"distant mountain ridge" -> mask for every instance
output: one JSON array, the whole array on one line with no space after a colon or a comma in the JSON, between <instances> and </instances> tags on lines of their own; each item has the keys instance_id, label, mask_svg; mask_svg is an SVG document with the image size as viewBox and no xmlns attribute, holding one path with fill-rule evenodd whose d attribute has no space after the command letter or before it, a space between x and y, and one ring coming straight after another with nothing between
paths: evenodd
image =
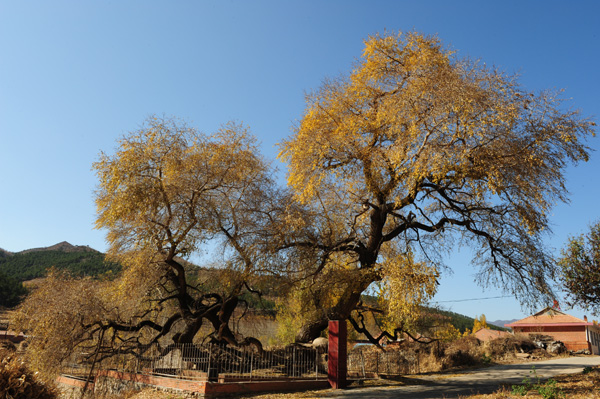
<instances>
[{"instance_id":1,"label":"distant mountain ridge","mask_svg":"<svg viewBox=\"0 0 600 399\"><path fill-rule=\"evenodd\" d=\"M509 320L504 320L488 321L487 324L489 324L500 327L505 328L505 324L509 324L519 320L520 319L511 319Z\"/></svg>"},{"instance_id":2,"label":"distant mountain ridge","mask_svg":"<svg viewBox=\"0 0 600 399\"><path fill-rule=\"evenodd\" d=\"M42 277L46 275L48 269L54 268L67 271L75 276L98 276L108 272L117 273L121 270L121 265L105 261L105 255L89 246L74 245L64 241L48 247L33 248L14 253L4 250L0 250L0 272L20 282Z\"/></svg>"},{"instance_id":3,"label":"distant mountain ridge","mask_svg":"<svg viewBox=\"0 0 600 399\"><path fill-rule=\"evenodd\" d=\"M100 252L88 246L77 245L73 245L65 241L64 241L48 247L35 248L24 250L17 253L22 254L33 252L50 251L73 252Z\"/></svg>"}]
</instances>

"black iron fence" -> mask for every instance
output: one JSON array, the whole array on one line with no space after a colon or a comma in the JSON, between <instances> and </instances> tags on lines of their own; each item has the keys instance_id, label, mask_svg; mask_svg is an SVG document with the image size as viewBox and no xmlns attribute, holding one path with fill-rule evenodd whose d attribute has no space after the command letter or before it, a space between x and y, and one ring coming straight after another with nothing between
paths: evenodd
<instances>
[{"instance_id":1,"label":"black iron fence","mask_svg":"<svg viewBox=\"0 0 600 399\"><path fill-rule=\"evenodd\" d=\"M136 354L117 352L93 365L95 369L106 369L124 372L162 375L190 379L258 380L263 379L312 379L327 378L326 354L310 347L296 346L273 348L259 352L249 347L240 348L210 344L205 345L185 344L170 345L169 350L160 352L156 347L137 348ZM63 374L85 377L89 374L94 358L92 353L75 353L63 366Z\"/></svg>"}]
</instances>

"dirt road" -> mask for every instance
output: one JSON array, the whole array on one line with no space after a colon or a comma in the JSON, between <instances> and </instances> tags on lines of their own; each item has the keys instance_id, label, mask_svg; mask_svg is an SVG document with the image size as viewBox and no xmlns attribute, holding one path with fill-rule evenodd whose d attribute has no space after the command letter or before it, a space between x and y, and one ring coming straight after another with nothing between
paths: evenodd
<instances>
[{"instance_id":1,"label":"dirt road","mask_svg":"<svg viewBox=\"0 0 600 399\"><path fill-rule=\"evenodd\" d=\"M362 398L385 399L389 398L406 399L423 399L456 398L460 395L467 395L479 393L490 393L496 390L502 384L520 384L525 377L532 377L531 369L535 367L536 375L543 380L561 374L570 374L582 372L584 367L600 365L600 356L581 356L518 364L495 366L459 374L418 377L422 385L414 385L398 387L379 387L363 388L335 391L328 393L323 396L330 399L355 399Z\"/></svg>"}]
</instances>

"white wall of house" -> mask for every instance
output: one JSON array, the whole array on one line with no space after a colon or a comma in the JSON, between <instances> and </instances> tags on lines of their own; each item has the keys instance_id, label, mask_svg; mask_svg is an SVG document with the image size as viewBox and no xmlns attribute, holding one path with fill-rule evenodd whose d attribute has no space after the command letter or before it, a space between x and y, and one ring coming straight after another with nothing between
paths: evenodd
<instances>
[{"instance_id":1,"label":"white wall of house","mask_svg":"<svg viewBox=\"0 0 600 399\"><path fill-rule=\"evenodd\" d=\"M587 326L586 332L587 334L587 339L590 344L591 353L595 355L600 355L600 327L596 325L591 326Z\"/></svg>"}]
</instances>

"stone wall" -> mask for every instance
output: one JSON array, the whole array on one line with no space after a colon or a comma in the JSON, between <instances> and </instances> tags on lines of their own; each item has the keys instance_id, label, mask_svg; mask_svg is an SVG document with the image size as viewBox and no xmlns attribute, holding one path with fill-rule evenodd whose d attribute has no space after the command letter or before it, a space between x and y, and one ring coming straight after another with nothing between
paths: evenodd
<instances>
[{"instance_id":1,"label":"stone wall","mask_svg":"<svg viewBox=\"0 0 600 399\"><path fill-rule=\"evenodd\" d=\"M136 390L140 390L150 387L167 392L172 392L178 396L186 399L199 398L204 398L204 386L196 381L183 380L172 378L125 373L121 373L113 371L102 370L97 373L94 383L88 383L86 398L103 399L109 399L127 391ZM79 399L85 383L84 381L68 376L61 376L57 378L57 383L61 390L61 399Z\"/></svg>"},{"instance_id":2,"label":"stone wall","mask_svg":"<svg viewBox=\"0 0 600 399\"><path fill-rule=\"evenodd\" d=\"M236 397L242 394L275 391L290 391L327 388L330 384L325 380L273 380L250 382L228 382L220 383L196 380L190 380L152 375L125 373L109 370L99 370L93 384L88 384L88 391L93 392L94 399L109 399L127 390L140 390L144 388L151 387L164 391L171 392L186 399L195 399L202 398L209 399L223 397ZM79 399L85 381L66 376L60 376L57 381L63 393L62 399Z\"/></svg>"}]
</instances>

